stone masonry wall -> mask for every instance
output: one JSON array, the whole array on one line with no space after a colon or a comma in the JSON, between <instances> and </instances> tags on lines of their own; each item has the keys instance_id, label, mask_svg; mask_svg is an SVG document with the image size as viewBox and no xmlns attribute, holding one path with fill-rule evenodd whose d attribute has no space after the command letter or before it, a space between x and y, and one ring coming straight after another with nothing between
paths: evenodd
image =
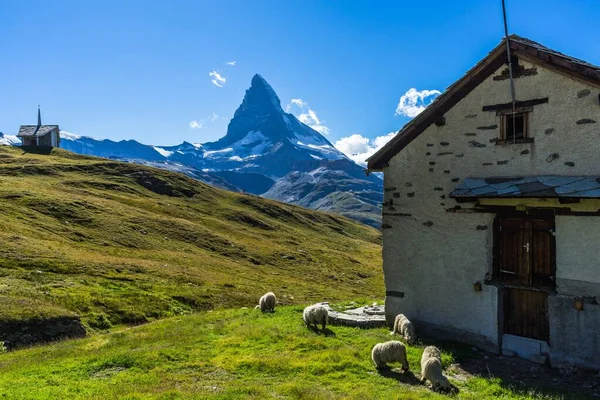
<instances>
[{"instance_id":1,"label":"stone masonry wall","mask_svg":"<svg viewBox=\"0 0 600 400\"><path fill-rule=\"evenodd\" d=\"M530 121L530 135L534 143L498 145L500 117L494 112L482 112L482 106L511 102L508 80L492 78L503 74L504 65L445 114L446 125L440 126L432 125L392 159L384 170L383 243L384 271L387 291L386 308L388 320L401 311L411 319L454 331L466 341L498 345L497 289L483 284L481 292L474 290L474 283L483 281L492 267L492 226L494 215L448 213L448 209L457 207L468 208L468 204L458 204L448 196L459 181L467 177L509 177L535 175L600 175L600 120L599 89L537 65L520 60L525 69L536 72L515 80L517 100L523 101L548 97L548 103L533 106ZM590 280L590 270L597 265L558 244L562 237L560 230L567 225L557 220L557 276L577 281ZM569 333L554 325L552 333L563 337ZM600 238L599 230L593 232L596 244ZM593 217L573 217L588 221Z\"/></svg>"}]
</instances>

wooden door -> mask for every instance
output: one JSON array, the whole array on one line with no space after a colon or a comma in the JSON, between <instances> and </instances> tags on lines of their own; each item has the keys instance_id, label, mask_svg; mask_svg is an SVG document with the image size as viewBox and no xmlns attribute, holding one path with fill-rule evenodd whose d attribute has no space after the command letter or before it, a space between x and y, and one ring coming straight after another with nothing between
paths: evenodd
<instances>
[{"instance_id":1,"label":"wooden door","mask_svg":"<svg viewBox=\"0 0 600 400\"><path fill-rule=\"evenodd\" d=\"M547 341L549 337L549 328L547 306L547 292L554 287L555 259L554 220L526 218L500 218L497 223L497 246L494 277L504 285L503 296L504 333Z\"/></svg>"},{"instance_id":2,"label":"wooden door","mask_svg":"<svg viewBox=\"0 0 600 400\"><path fill-rule=\"evenodd\" d=\"M549 328L547 300L548 296L546 292L509 288L504 289L504 333L545 341L549 341Z\"/></svg>"}]
</instances>

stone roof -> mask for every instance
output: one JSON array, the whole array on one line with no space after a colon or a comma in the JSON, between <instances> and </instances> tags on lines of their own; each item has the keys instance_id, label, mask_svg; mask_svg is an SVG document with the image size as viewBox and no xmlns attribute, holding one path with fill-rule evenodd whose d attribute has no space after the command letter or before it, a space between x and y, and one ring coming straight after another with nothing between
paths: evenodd
<instances>
[{"instance_id":1,"label":"stone roof","mask_svg":"<svg viewBox=\"0 0 600 400\"><path fill-rule=\"evenodd\" d=\"M547 54L557 56L562 58L572 63L587 67L595 70L600 72L600 67L582 60L565 54L549 48L539 43L529 39L514 34L509 36L509 40L520 43L527 46L534 48Z\"/></svg>"},{"instance_id":2,"label":"stone roof","mask_svg":"<svg viewBox=\"0 0 600 400\"><path fill-rule=\"evenodd\" d=\"M43 136L49 133L56 128L58 131L59 125L43 125L39 126L39 130L37 125L21 125L19 131L17 135L18 137L29 136L36 136L38 137Z\"/></svg>"},{"instance_id":3,"label":"stone roof","mask_svg":"<svg viewBox=\"0 0 600 400\"><path fill-rule=\"evenodd\" d=\"M451 192L450 197L457 198L496 198L500 197L505 198L525 197L534 198L600 198L600 177L596 176L551 176L514 177L510 178L466 178Z\"/></svg>"}]
</instances>

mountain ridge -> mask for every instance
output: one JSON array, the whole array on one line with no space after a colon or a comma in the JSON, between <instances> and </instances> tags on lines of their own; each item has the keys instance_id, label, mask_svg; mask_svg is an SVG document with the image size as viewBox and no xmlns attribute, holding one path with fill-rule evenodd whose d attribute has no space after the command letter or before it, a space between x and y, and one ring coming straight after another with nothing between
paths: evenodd
<instances>
[{"instance_id":1,"label":"mountain ridge","mask_svg":"<svg viewBox=\"0 0 600 400\"><path fill-rule=\"evenodd\" d=\"M69 134L63 137L62 147L77 153L104 157L144 164L185 173L195 178L224 189L243 191L314 209L321 209L323 203L329 204L328 209L376 227L380 226L380 213L383 194L381 179L374 175L367 176L362 168L333 146L331 142L318 132L283 110L280 100L272 86L259 74L255 73L240 105L228 125L226 134L216 141L201 143L184 142L174 146L145 145L134 140L111 141L107 139L101 140ZM346 193L343 205L331 208L331 202L320 200L338 191ZM296 188L295 172L307 174ZM311 184L307 184L308 176L317 177ZM324 169L332 172L323 175Z\"/></svg>"}]
</instances>

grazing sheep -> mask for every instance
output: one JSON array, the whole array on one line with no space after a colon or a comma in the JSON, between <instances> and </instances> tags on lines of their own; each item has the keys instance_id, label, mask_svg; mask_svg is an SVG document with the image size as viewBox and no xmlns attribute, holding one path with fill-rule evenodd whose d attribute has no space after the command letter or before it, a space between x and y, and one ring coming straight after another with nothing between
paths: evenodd
<instances>
[{"instance_id":1,"label":"grazing sheep","mask_svg":"<svg viewBox=\"0 0 600 400\"><path fill-rule=\"evenodd\" d=\"M398 334L404 337L404 338L409 344L413 344L416 340L416 336L413 324L411 322L406 316L402 314L398 314L395 319L394 324L393 331L389 334Z\"/></svg>"},{"instance_id":2,"label":"grazing sheep","mask_svg":"<svg viewBox=\"0 0 600 400\"><path fill-rule=\"evenodd\" d=\"M427 346L424 351L421 360L421 381L423 384L427 380L431 381L433 391L443 390L446 391L452 390L452 386L448 380L443 374L442 371L441 354L440 350L433 346Z\"/></svg>"},{"instance_id":3,"label":"grazing sheep","mask_svg":"<svg viewBox=\"0 0 600 400\"><path fill-rule=\"evenodd\" d=\"M260 298L259 302L259 306L262 312L274 312L276 301L276 297L274 293L270 292L268 292Z\"/></svg>"},{"instance_id":4,"label":"grazing sheep","mask_svg":"<svg viewBox=\"0 0 600 400\"><path fill-rule=\"evenodd\" d=\"M441 362L441 353L439 349L437 347L433 346L427 346L424 350L421 359L421 363L425 362L427 359L432 358L438 358Z\"/></svg>"},{"instance_id":5,"label":"grazing sheep","mask_svg":"<svg viewBox=\"0 0 600 400\"><path fill-rule=\"evenodd\" d=\"M383 368L387 368L387 363L398 362L402 364L402 368L405 372L409 370L409 366L407 358L407 353L405 345L399 341L389 341L384 343L379 343L374 346L371 353L372 359L377 369Z\"/></svg>"},{"instance_id":6,"label":"grazing sheep","mask_svg":"<svg viewBox=\"0 0 600 400\"><path fill-rule=\"evenodd\" d=\"M314 325L315 329L317 329L317 324L321 324L323 332L325 330L328 320L328 312L327 308L319 304L315 304L305 308L303 314L303 318L304 322L307 326Z\"/></svg>"}]
</instances>

